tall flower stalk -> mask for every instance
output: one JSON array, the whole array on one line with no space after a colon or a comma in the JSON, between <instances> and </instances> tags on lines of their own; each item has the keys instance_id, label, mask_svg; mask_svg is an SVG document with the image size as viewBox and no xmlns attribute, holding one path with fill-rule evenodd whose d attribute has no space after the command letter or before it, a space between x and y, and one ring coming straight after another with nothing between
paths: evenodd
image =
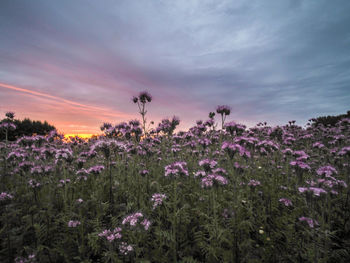
<instances>
[{"instance_id":1,"label":"tall flower stalk","mask_svg":"<svg viewBox=\"0 0 350 263\"><path fill-rule=\"evenodd\" d=\"M216 112L221 115L222 123L222 129L224 129L224 125L226 117L226 116L230 115L231 109L229 106L225 105L222 105L217 107Z\"/></svg>"},{"instance_id":2,"label":"tall flower stalk","mask_svg":"<svg viewBox=\"0 0 350 263\"><path fill-rule=\"evenodd\" d=\"M144 133L144 135L147 135L146 125L147 121L146 117L147 111L145 107L147 102L151 102L152 100L152 96L146 91L144 91L139 93L138 97L134 96L132 99L134 103L138 105L139 113L141 114L142 120L142 126Z\"/></svg>"}]
</instances>

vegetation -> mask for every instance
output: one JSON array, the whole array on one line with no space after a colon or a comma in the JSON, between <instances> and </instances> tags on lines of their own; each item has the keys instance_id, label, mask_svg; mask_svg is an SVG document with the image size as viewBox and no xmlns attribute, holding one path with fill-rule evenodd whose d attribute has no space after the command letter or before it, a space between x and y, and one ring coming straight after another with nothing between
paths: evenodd
<instances>
[{"instance_id":1,"label":"vegetation","mask_svg":"<svg viewBox=\"0 0 350 263\"><path fill-rule=\"evenodd\" d=\"M250 129L234 122L224 122L227 112L221 112L222 129L216 131L213 111L208 121L199 121L187 132L173 133L180 120L175 117L171 120L163 120L156 129L149 131L147 136L142 137L146 122L132 121L115 125L109 124L104 125L105 136L85 141L75 138L67 142L54 132L45 137L41 136L24 137L0 146L1 169L0 200L0 262L287 262L350 262L350 192L348 187L350 178L350 119L341 119L333 128L320 125L303 128L292 123L279 127L271 127L261 123Z\"/></svg>"},{"instance_id":2,"label":"vegetation","mask_svg":"<svg viewBox=\"0 0 350 263\"><path fill-rule=\"evenodd\" d=\"M8 137L7 139L10 141L14 141L18 138L19 138L23 136L42 135L46 135L51 131L55 130L56 128L48 123L47 121L42 122L40 121L34 121L27 118L23 120L14 119L14 115L12 112L13 115L8 115L13 117L11 118L7 117L4 119L0 121L0 127L5 125L3 124L10 124L14 125L12 131L8 133ZM6 130L5 130L3 126L0 130L2 130L2 132L0 132L0 141L2 141L6 140Z\"/></svg>"}]
</instances>

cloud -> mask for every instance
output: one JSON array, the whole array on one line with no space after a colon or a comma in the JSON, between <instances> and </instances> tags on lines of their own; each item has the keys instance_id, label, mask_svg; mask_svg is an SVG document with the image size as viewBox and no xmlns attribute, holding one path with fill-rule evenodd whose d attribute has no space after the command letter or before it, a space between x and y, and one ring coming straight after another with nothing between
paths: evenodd
<instances>
[{"instance_id":1,"label":"cloud","mask_svg":"<svg viewBox=\"0 0 350 263\"><path fill-rule=\"evenodd\" d=\"M328 114L339 114L348 111L350 64L349 1L257 1L133 1L105 1L103 5L99 2L82 0L53 2L42 1L28 2L4 0L0 9L0 82L7 83L39 93L60 98L60 102L82 109L85 104L104 109L105 115L110 117L107 112L119 113L114 122L127 116L135 116L135 106L130 101L131 96L142 90L149 90L155 99L149 106L149 118L157 121L164 117L176 114L183 120L182 127L189 127L197 119L203 119L219 104L229 104L233 109L231 118L248 124L266 120L274 124L282 124L291 119L303 122L312 117ZM6 100L0 96L0 102L4 104Z\"/></svg>"}]
</instances>

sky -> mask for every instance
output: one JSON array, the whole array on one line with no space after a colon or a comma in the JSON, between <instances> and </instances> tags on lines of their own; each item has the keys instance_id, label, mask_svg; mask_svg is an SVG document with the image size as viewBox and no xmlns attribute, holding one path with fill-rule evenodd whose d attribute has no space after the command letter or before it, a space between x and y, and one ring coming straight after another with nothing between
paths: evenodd
<instances>
[{"instance_id":1,"label":"sky","mask_svg":"<svg viewBox=\"0 0 350 263\"><path fill-rule=\"evenodd\" d=\"M179 116L182 130L194 125L196 120L207 120L209 111L214 111L217 105L228 105L233 109L227 119L251 126L264 120L271 125L283 125L292 120L303 126L308 119L319 116L342 114L350 109L350 0L251 0L210 0L143 1L133 0L63 0L57 1L35 0L0 0L0 115L13 110L19 119L27 117L36 120L46 120L57 127L60 132L77 134L98 133L100 125L104 122L116 123L133 119L141 119L131 97L146 89L154 99L147 106L147 119L156 123L165 117Z\"/></svg>"}]
</instances>

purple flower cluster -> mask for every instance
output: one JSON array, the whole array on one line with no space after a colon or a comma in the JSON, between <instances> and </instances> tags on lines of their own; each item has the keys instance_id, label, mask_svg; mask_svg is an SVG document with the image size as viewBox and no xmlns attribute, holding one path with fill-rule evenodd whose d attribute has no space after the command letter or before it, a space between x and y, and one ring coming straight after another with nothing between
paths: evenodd
<instances>
[{"instance_id":1,"label":"purple flower cluster","mask_svg":"<svg viewBox=\"0 0 350 263\"><path fill-rule=\"evenodd\" d=\"M58 187L62 187L67 184L71 182L71 181L68 177L67 179L63 179L59 180L59 182Z\"/></svg>"},{"instance_id":2,"label":"purple flower cluster","mask_svg":"<svg viewBox=\"0 0 350 263\"><path fill-rule=\"evenodd\" d=\"M301 217L300 216L299 221L303 222L303 221L308 223L306 224L308 224L310 228L315 228L313 227L319 225L319 223L315 220L311 218L305 217Z\"/></svg>"},{"instance_id":3,"label":"purple flower cluster","mask_svg":"<svg viewBox=\"0 0 350 263\"><path fill-rule=\"evenodd\" d=\"M231 107L230 107L226 105L219 105L221 106L217 106L216 111L218 114L222 114L229 115L231 111Z\"/></svg>"},{"instance_id":4,"label":"purple flower cluster","mask_svg":"<svg viewBox=\"0 0 350 263\"><path fill-rule=\"evenodd\" d=\"M179 124L180 124L180 119L176 116L172 116L174 117L170 120L171 119L163 119L160 124L159 122L157 129L156 127L156 131L157 133L164 132L162 133L167 134L171 135Z\"/></svg>"},{"instance_id":5,"label":"purple flower cluster","mask_svg":"<svg viewBox=\"0 0 350 263\"><path fill-rule=\"evenodd\" d=\"M323 143L319 142L315 142L315 144L314 142L312 146L315 148L316 148L320 149L325 147L325 145Z\"/></svg>"},{"instance_id":6,"label":"purple flower cluster","mask_svg":"<svg viewBox=\"0 0 350 263\"><path fill-rule=\"evenodd\" d=\"M230 142L224 141L226 142L223 142L221 149L226 151L228 153L231 158L233 158L236 153L238 152L240 156L250 158L251 156L250 152L247 150L242 146L238 144L235 144Z\"/></svg>"},{"instance_id":7,"label":"purple flower cluster","mask_svg":"<svg viewBox=\"0 0 350 263\"><path fill-rule=\"evenodd\" d=\"M105 168L103 165L98 165L90 167L87 171L88 174L92 174L97 175L101 173Z\"/></svg>"},{"instance_id":8,"label":"purple flower cluster","mask_svg":"<svg viewBox=\"0 0 350 263\"><path fill-rule=\"evenodd\" d=\"M346 146L348 147L343 147L338 153L339 156L350 155L350 146Z\"/></svg>"},{"instance_id":9,"label":"purple flower cluster","mask_svg":"<svg viewBox=\"0 0 350 263\"><path fill-rule=\"evenodd\" d=\"M188 176L187 163L185 162L175 162L175 163L165 166L165 176L167 177L171 175L174 176Z\"/></svg>"},{"instance_id":10,"label":"purple flower cluster","mask_svg":"<svg viewBox=\"0 0 350 263\"><path fill-rule=\"evenodd\" d=\"M301 193L308 192L308 191L312 192L315 196L320 196L322 194L327 194L327 191L323 190L325 189L314 187L299 187L298 190Z\"/></svg>"},{"instance_id":11,"label":"purple flower cluster","mask_svg":"<svg viewBox=\"0 0 350 263\"><path fill-rule=\"evenodd\" d=\"M81 224L81 222L76 220L77 221L70 220L68 223L68 227L73 228L74 228Z\"/></svg>"},{"instance_id":12,"label":"purple flower cluster","mask_svg":"<svg viewBox=\"0 0 350 263\"><path fill-rule=\"evenodd\" d=\"M246 127L246 126L241 124L237 124L237 123L233 121L225 124L224 123L224 127L228 133L229 132L232 136L235 135L233 134L240 135L245 131Z\"/></svg>"},{"instance_id":13,"label":"purple flower cluster","mask_svg":"<svg viewBox=\"0 0 350 263\"><path fill-rule=\"evenodd\" d=\"M286 198L283 198L279 199L279 202L283 203L285 206L292 206L292 201Z\"/></svg>"},{"instance_id":14,"label":"purple flower cluster","mask_svg":"<svg viewBox=\"0 0 350 263\"><path fill-rule=\"evenodd\" d=\"M7 122L3 122L1 123L0 124L0 129L13 130L17 129L16 128L16 125L12 123Z\"/></svg>"},{"instance_id":15,"label":"purple flower cluster","mask_svg":"<svg viewBox=\"0 0 350 263\"><path fill-rule=\"evenodd\" d=\"M164 194L158 193L156 193L152 195L151 201L154 202L153 205L153 209L154 209L158 206L162 205L162 202L168 197Z\"/></svg>"},{"instance_id":16,"label":"purple flower cluster","mask_svg":"<svg viewBox=\"0 0 350 263\"><path fill-rule=\"evenodd\" d=\"M333 174L337 174L337 170L333 167L329 165L321 167L315 172L319 175L319 176L324 175L327 177L333 175Z\"/></svg>"},{"instance_id":17,"label":"purple flower cluster","mask_svg":"<svg viewBox=\"0 0 350 263\"><path fill-rule=\"evenodd\" d=\"M214 168L215 168L216 164L217 166L217 161L208 159L204 159L200 161L199 162L199 166L202 166L206 172L207 171L208 171Z\"/></svg>"},{"instance_id":18,"label":"purple flower cluster","mask_svg":"<svg viewBox=\"0 0 350 263\"><path fill-rule=\"evenodd\" d=\"M29 263L36 262L35 258L35 254L31 254L26 258L20 257L16 257L14 261L16 263Z\"/></svg>"},{"instance_id":19,"label":"purple flower cluster","mask_svg":"<svg viewBox=\"0 0 350 263\"><path fill-rule=\"evenodd\" d=\"M64 160L68 162L72 161L73 159L73 153L71 149L67 148L62 148L64 149L57 149L56 151L55 158L56 158L55 162L56 164L61 161Z\"/></svg>"},{"instance_id":20,"label":"purple flower cluster","mask_svg":"<svg viewBox=\"0 0 350 263\"><path fill-rule=\"evenodd\" d=\"M10 194L5 192L1 192L0 197L0 201L8 200L9 199L13 199L14 197Z\"/></svg>"},{"instance_id":21,"label":"purple flower cluster","mask_svg":"<svg viewBox=\"0 0 350 263\"><path fill-rule=\"evenodd\" d=\"M248 186L253 186L253 187L261 185L261 182L257 180L251 179L248 184Z\"/></svg>"},{"instance_id":22,"label":"purple flower cluster","mask_svg":"<svg viewBox=\"0 0 350 263\"><path fill-rule=\"evenodd\" d=\"M126 255L130 252L134 250L132 246L127 244L128 243L122 242L121 242L119 246L119 251L122 255Z\"/></svg>"},{"instance_id":23,"label":"purple flower cluster","mask_svg":"<svg viewBox=\"0 0 350 263\"><path fill-rule=\"evenodd\" d=\"M102 231L102 232L98 234L99 237L103 237L107 239L109 242L113 242L116 239L120 239L122 238L122 234L121 233L122 229L119 227L116 228L112 230L108 230L106 229Z\"/></svg>"},{"instance_id":24,"label":"purple flower cluster","mask_svg":"<svg viewBox=\"0 0 350 263\"><path fill-rule=\"evenodd\" d=\"M201 184L202 188L206 188L211 187L216 183L219 185L224 185L228 184L228 180L224 177L220 175L216 174L209 174L201 178Z\"/></svg>"},{"instance_id":25,"label":"purple flower cluster","mask_svg":"<svg viewBox=\"0 0 350 263\"><path fill-rule=\"evenodd\" d=\"M310 166L302 161L291 161L290 164L292 166L294 166L303 170L310 170L311 168Z\"/></svg>"},{"instance_id":26,"label":"purple flower cluster","mask_svg":"<svg viewBox=\"0 0 350 263\"><path fill-rule=\"evenodd\" d=\"M139 218L142 218L143 216L144 215L140 212L136 212L136 213L130 215L124 218L122 222L123 225L128 224L133 227L136 226L139 220ZM144 229L147 230L148 230L151 224L151 222L149 220L145 219L139 224L143 225Z\"/></svg>"},{"instance_id":27,"label":"purple flower cluster","mask_svg":"<svg viewBox=\"0 0 350 263\"><path fill-rule=\"evenodd\" d=\"M28 185L29 183L30 187L35 188L37 188L41 186L41 184L34 179L30 179L28 182Z\"/></svg>"}]
</instances>

